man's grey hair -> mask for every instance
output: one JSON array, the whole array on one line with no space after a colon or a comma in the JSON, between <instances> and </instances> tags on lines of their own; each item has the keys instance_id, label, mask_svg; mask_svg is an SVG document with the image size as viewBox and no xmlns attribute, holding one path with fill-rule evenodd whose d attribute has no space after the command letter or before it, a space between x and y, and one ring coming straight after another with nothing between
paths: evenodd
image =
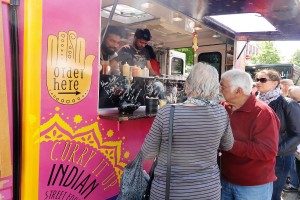
<instances>
[{"instance_id":1,"label":"man's grey hair","mask_svg":"<svg viewBox=\"0 0 300 200\"><path fill-rule=\"evenodd\" d=\"M221 80L225 79L229 82L231 89L232 92L238 88L239 87L243 90L244 94L250 94L252 90L253 82L253 81L249 73L246 72L238 69L234 69L227 71L221 75Z\"/></svg>"},{"instance_id":2,"label":"man's grey hair","mask_svg":"<svg viewBox=\"0 0 300 200\"><path fill-rule=\"evenodd\" d=\"M198 62L200 63L195 64L192 69L186 80L187 85L186 86L185 91L188 97L192 97L200 99L215 100L219 99L218 98L219 92L219 84L218 77L219 77L218 73L216 69L210 65L206 63Z\"/></svg>"}]
</instances>

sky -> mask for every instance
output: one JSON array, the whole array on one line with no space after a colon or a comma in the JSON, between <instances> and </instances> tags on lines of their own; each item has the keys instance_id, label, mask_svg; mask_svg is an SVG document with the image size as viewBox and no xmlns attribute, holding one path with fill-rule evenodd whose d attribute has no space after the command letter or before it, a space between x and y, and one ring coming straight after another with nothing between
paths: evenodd
<instances>
[{"instance_id":1,"label":"sky","mask_svg":"<svg viewBox=\"0 0 300 200\"><path fill-rule=\"evenodd\" d=\"M300 41L274 41L274 44L276 47L280 52L280 56L284 57L285 58L284 61L289 62L290 59L294 52L298 49L300 49Z\"/></svg>"}]
</instances>

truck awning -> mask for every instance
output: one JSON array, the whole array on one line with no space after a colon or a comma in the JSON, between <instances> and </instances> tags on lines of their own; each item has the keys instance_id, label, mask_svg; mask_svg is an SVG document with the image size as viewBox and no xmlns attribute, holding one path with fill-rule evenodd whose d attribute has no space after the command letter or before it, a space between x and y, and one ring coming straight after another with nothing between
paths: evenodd
<instances>
[{"instance_id":1,"label":"truck awning","mask_svg":"<svg viewBox=\"0 0 300 200\"><path fill-rule=\"evenodd\" d=\"M237 40L254 40L258 41L275 40L300 40L300 0L188 0L190 1L182 0L154 0L179 12L203 23L207 26L217 31ZM259 14L263 17L275 27L275 30L267 31L252 31L246 32L237 31L213 19L212 16L235 14L242 14L244 13L255 13ZM244 20L245 25L251 25L251 21L247 20ZM233 20L232 23L236 23Z\"/></svg>"}]
</instances>

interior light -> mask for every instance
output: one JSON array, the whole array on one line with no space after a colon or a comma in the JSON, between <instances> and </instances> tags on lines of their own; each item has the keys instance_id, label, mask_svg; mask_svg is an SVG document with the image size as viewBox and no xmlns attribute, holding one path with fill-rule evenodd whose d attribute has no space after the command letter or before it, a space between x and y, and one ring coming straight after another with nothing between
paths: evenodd
<instances>
[{"instance_id":1,"label":"interior light","mask_svg":"<svg viewBox=\"0 0 300 200\"><path fill-rule=\"evenodd\" d=\"M216 33L211 36L214 38L220 38L222 36L220 34L216 32Z\"/></svg>"},{"instance_id":2,"label":"interior light","mask_svg":"<svg viewBox=\"0 0 300 200\"><path fill-rule=\"evenodd\" d=\"M151 15L143 11L137 9L133 7L123 4L117 4L114 15L113 16L113 20L124 24L128 24L140 22L149 20L154 19L154 16ZM113 6L109 6L107 7L102 8L101 16L108 19Z\"/></svg>"},{"instance_id":3,"label":"interior light","mask_svg":"<svg viewBox=\"0 0 300 200\"><path fill-rule=\"evenodd\" d=\"M196 23L194 27L194 30L197 31L201 30L202 28L202 26L198 23Z\"/></svg>"},{"instance_id":4,"label":"interior light","mask_svg":"<svg viewBox=\"0 0 300 200\"><path fill-rule=\"evenodd\" d=\"M144 3L141 5L143 8L149 9L147 8L152 8L153 6L153 4L148 2Z\"/></svg>"},{"instance_id":5,"label":"interior light","mask_svg":"<svg viewBox=\"0 0 300 200\"><path fill-rule=\"evenodd\" d=\"M241 14L221 15L210 16L206 17L205 18L215 23L214 21L216 21L221 24L236 32L260 32L277 31L275 27L259 13L245 13Z\"/></svg>"},{"instance_id":6,"label":"interior light","mask_svg":"<svg viewBox=\"0 0 300 200\"><path fill-rule=\"evenodd\" d=\"M183 19L179 13L175 13L173 17L173 21L182 21Z\"/></svg>"}]
</instances>

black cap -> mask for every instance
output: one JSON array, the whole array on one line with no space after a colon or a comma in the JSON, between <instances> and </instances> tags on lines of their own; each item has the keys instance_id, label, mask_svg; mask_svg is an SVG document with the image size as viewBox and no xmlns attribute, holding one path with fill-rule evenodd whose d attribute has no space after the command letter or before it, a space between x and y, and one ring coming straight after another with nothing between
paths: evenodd
<instances>
[{"instance_id":1,"label":"black cap","mask_svg":"<svg viewBox=\"0 0 300 200\"><path fill-rule=\"evenodd\" d=\"M150 41L151 37L150 31L147 29L142 30L144 29L137 29L134 36L138 39L143 39L147 41Z\"/></svg>"}]
</instances>

